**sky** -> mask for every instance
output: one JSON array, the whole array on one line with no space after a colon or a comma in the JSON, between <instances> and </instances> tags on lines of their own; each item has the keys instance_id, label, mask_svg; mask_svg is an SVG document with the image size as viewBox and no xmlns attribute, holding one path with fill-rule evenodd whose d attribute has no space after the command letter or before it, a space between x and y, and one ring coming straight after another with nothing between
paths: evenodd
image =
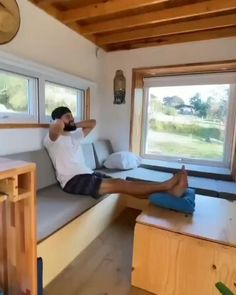
<instances>
[{"instance_id":1,"label":"sky","mask_svg":"<svg viewBox=\"0 0 236 295\"><path fill-rule=\"evenodd\" d=\"M185 104L189 104L189 98L193 97L196 93L199 93L202 99L202 101L206 101L209 96L213 97L218 100L219 99L223 97L227 98L225 94L225 90L229 88L231 86L228 84L220 84L216 85L198 85L182 86L178 86L156 87L150 87L149 89L149 93L155 95L155 96L162 101L164 97L170 96L177 96L183 99L185 103Z\"/></svg>"}]
</instances>

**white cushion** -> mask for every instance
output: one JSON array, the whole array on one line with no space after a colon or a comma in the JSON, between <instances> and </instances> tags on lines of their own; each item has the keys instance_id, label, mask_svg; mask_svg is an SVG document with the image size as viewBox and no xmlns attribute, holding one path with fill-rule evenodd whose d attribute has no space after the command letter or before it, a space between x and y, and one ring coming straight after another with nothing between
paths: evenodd
<instances>
[{"instance_id":1,"label":"white cushion","mask_svg":"<svg viewBox=\"0 0 236 295\"><path fill-rule=\"evenodd\" d=\"M124 152L119 152L113 153L109 156L108 157L104 163L104 165L106 168L113 169L118 169L125 170L132 169L138 167L141 163L141 158L137 156L131 152L123 151Z\"/></svg>"}]
</instances>

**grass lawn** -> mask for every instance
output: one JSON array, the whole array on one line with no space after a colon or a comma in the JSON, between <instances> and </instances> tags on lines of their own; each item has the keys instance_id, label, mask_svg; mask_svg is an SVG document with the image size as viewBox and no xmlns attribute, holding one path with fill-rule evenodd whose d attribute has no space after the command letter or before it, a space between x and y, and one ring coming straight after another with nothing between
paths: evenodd
<instances>
[{"instance_id":1,"label":"grass lawn","mask_svg":"<svg viewBox=\"0 0 236 295\"><path fill-rule=\"evenodd\" d=\"M224 147L223 143L217 142L207 142L203 139L197 138L193 138L190 136L176 135L178 134L159 132L149 131L148 136L148 140L147 149L146 153L153 154L173 156L189 158L194 158L210 160L223 160L223 153Z\"/></svg>"}]
</instances>

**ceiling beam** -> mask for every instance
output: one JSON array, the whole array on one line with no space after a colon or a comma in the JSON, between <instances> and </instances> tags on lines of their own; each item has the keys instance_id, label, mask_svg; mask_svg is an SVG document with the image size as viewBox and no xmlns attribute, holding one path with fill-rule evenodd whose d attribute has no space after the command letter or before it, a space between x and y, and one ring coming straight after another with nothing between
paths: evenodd
<instances>
[{"instance_id":1,"label":"ceiling beam","mask_svg":"<svg viewBox=\"0 0 236 295\"><path fill-rule=\"evenodd\" d=\"M81 26L81 33L84 35L99 33L135 27L145 25L159 23L166 21L183 19L187 17L199 16L212 14L212 13L228 11L236 8L236 0L226 0L222 1L216 0L209 0L211 1L202 2L163 10L159 11L150 12L132 16L124 17L118 19L114 19L109 21L105 21L92 24L91 25Z\"/></svg>"},{"instance_id":2,"label":"ceiling beam","mask_svg":"<svg viewBox=\"0 0 236 295\"><path fill-rule=\"evenodd\" d=\"M67 2L65 1L69 2L69 0L37 0L36 4L39 6L43 5L52 4L56 2L58 3Z\"/></svg>"},{"instance_id":3,"label":"ceiling beam","mask_svg":"<svg viewBox=\"0 0 236 295\"><path fill-rule=\"evenodd\" d=\"M170 1L171 0L134 0L130 1L124 0L108 0L108 1L100 3L88 5L84 7L71 9L64 12L61 12L61 14L60 18L62 22L67 23L95 17L105 16L107 15L125 11L142 7L149 6L159 3Z\"/></svg>"},{"instance_id":4,"label":"ceiling beam","mask_svg":"<svg viewBox=\"0 0 236 295\"><path fill-rule=\"evenodd\" d=\"M138 40L128 43L123 43L111 44L101 47L105 50L108 51L127 50L139 48L144 47L151 46L157 46L177 43L190 42L204 40L216 39L221 38L235 37L236 35L236 27L231 27L233 28L226 28L218 29L207 31L196 32L184 34L168 36L164 36L159 38L154 38L147 40Z\"/></svg>"},{"instance_id":5,"label":"ceiling beam","mask_svg":"<svg viewBox=\"0 0 236 295\"><path fill-rule=\"evenodd\" d=\"M61 3L63 4L70 1L71 0L34 0L35 4L39 7L45 9L52 4L57 3ZM33 0L29 0L31 1Z\"/></svg>"},{"instance_id":6,"label":"ceiling beam","mask_svg":"<svg viewBox=\"0 0 236 295\"><path fill-rule=\"evenodd\" d=\"M188 21L171 24L161 25L142 29L130 30L126 32L115 33L107 34L103 36L97 36L96 42L99 46L109 44L140 39L155 37L184 33L193 32L218 28L227 27L231 26L236 25L236 14L232 14L228 15L218 16L215 17L197 20Z\"/></svg>"}]
</instances>

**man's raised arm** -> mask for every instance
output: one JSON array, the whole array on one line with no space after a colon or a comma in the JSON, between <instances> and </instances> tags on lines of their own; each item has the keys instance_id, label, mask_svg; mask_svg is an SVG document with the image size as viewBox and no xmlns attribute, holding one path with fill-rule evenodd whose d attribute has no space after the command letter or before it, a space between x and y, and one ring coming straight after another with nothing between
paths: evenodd
<instances>
[{"instance_id":1,"label":"man's raised arm","mask_svg":"<svg viewBox=\"0 0 236 295\"><path fill-rule=\"evenodd\" d=\"M49 129L49 137L52 141L56 141L57 139L62 133L64 129L65 125L63 121L64 120L58 119L57 119L51 123Z\"/></svg>"},{"instance_id":2,"label":"man's raised arm","mask_svg":"<svg viewBox=\"0 0 236 295\"><path fill-rule=\"evenodd\" d=\"M76 127L78 128L82 128L83 130L84 135L86 136L96 125L96 120L92 119L90 120L86 120L76 123Z\"/></svg>"}]
</instances>

